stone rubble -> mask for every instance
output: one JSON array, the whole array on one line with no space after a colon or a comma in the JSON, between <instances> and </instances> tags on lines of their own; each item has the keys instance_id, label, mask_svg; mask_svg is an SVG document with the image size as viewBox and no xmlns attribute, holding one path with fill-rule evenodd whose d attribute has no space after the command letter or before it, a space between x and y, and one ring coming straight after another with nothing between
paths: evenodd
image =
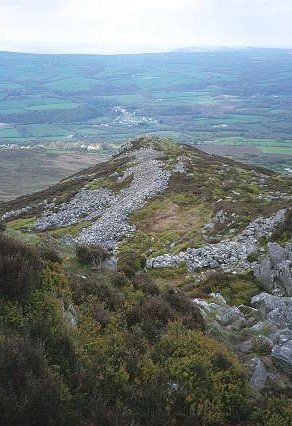
<instances>
[{"instance_id":1,"label":"stone rubble","mask_svg":"<svg viewBox=\"0 0 292 426\"><path fill-rule=\"evenodd\" d=\"M99 219L90 226L82 230L76 240L77 243L82 243L90 245L99 244L109 249L114 249L122 238L128 236L134 231L134 227L128 223L128 219L130 214L137 209L141 208L150 199L167 188L171 173L164 169L164 163L158 160L160 153L152 148L142 148L131 153L131 155L135 158L134 165L126 171L127 177L132 175L133 179L129 186L123 189L117 194L113 200L103 211Z\"/></svg>"},{"instance_id":2,"label":"stone rubble","mask_svg":"<svg viewBox=\"0 0 292 426\"><path fill-rule=\"evenodd\" d=\"M267 293L261 293L252 298L251 303L254 306L262 313L263 319L263 329L265 329L268 336L273 342L273 347L271 353L271 355L276 364L286 373L292 376L292 297L283 297L271 295Z\"/></svg>"},{"instance_id":3,"label":"stone rubble","mask_svg":"<svg viewBox=\"0 0 292 426\"><path fill-rule=\"evenodd\" d=\"M262 312L263 315L267 322L279 328L283 329L287 328L292 330L292 297L281 297L262 292L251 299L251 305L257 309Z\"/></svg>"},{"instance_id":4,"label":"stone rubble","mask_svg":"<svg viewBox=\"0 0 292 426\"><path fill-rule=\"evenodd\" d=\"M57 212L52 213L51 211L47 214L39 219L38 220L35 225L35 229L39 231L43 231L51 227L60 227L73 225L81 221L91 220L101 215L102 211L114 201L114 194L110 191L106 189L88 190L82 189L76 196L67 203L61 204Z\"/></svg>"},{"instance_id":5,"label":"stone rubble","mask_svg":"<svg viewBox=\"0 0 292 426\"><path fill-rule=\"evenodd\" d=\"M107 189L103 188L93 190L82 188L70 201L59 206L56 212L49 211L38 220L35 225L35 230L42 231L52 227L62 227L72 225L86 221L95 221L91 225L83 229L74 242L90 245L100 244L108 249L114 249L120 240L124 237L128 236L134 231L134 227L128 223L128 216L135 210L142 207L150 199L167 188L171 173L164 169L164 163L158 159L161 154L157 151L151 148L142 148L129 153L120 155L133 157L132 167L129 167L119 179L120 183L132 175L133 179L129 186L123 189L117 194Z\"/></svg>"},{"instance_id":6,"label":"stone rubble","mask_svg":"<svg viewBox=\"0 0 292 426\"><path fill-rule=\"evenodd\" d=\"M219 267L225 271L240 270L250 269L251 265L247 256L256 251L258 242L260 238L270 236L278 224L284 220L285 213L286 209L282 209L272 216L267 218L259 217L252 222L238 235L232 239L224 240L216 244L210 244L197 248L189 248L185 251L175 255L167 254L147 260L147 268L155 268L176 267L183 263L186 263L190 271L195 271L199 269L207 267L212 268L217 268Z\"/></svg>"},{"instance_id":7,"label":"stone rubble","mask_svg":"<svg viewBox=\"0 0 292 426\"><path fill-rule=\"evenodd\" d=\"M245 359L251 371L251 384L255 387L260 390L264 387L268 378L273 378L265 364L260 358L261 356L270 357L274 360L274 365L287 375L292 375L292 297L282 297L276 296L266 293L261 293L255 296L251 300L252 307L242 305L238 307L228 305L220 293L211 293L210 296L217 301L216 303L200 299L191 299L199 308L206 324L212 329L221 330L223 337L227 333L235 333L236 339L239 338L238 330L242 330L241 338L245 339L239 343L237 348ZM245 336L250 336L247 340Z\"/></svg>"},{"instance_id":8,"label":"stone rubble","mask_svg":"<svg viewBox=\"0 0 292 426\"><path fill-rule=\"evenodd\" d=\"M38 203L34 205L28 206L18 209L9 211L5 213L1 216L0 221L4 221L19 217L20 216L24 214L29 213L35 208L52 209L55 205L54 201L50 203L46 200L43 201Z\"/></svg>"}]
</instances>

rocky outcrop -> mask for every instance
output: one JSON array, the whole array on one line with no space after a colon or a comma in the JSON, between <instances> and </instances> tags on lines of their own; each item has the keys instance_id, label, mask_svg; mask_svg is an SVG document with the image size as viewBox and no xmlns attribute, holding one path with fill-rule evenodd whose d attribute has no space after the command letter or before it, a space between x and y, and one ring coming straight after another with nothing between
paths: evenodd
<instances>
[{"instance_id":1,"label":"rocky outcrop","mask_svg":"<svg viewBox=\"0 0 292 426\"><path fill-rule=\"evenodd\" d=\"M183 252L173 255L167 254L147 260L147 268L154 268L175 267L185 262L191 272L205 267L212 268L220 268L226 271L237 270L244 270L250 268L251 264L248 260L248 256L256 250L259 239L263 237L269 237L272 233L278 224L284 220L285 209L279 211L271 217L265 218L260 217L252 222L237 236L231 240L225 240L216 244L211 244L198 248L190 248Z\"/></svg>"},{"instance_id":2,"label":"rocky outcrop","mask_svg":"<svg viewBox=\"0 0 292 426\"><path fill-rule=\"evenodd\" d=\"M198 306L203 317L207 328L209 332L221 337L225 340L228 335L230 341L238 342L236 348L241 357L250 369L251 375L250 381L252 386L260 390L266 385L268 379L277 381L280 374L292 375L292 298L275 296L267 293L262 293L252 298L251 303L253 307L242 305L238 307L228 305L220 293L212 293L208 296L215 300L191 299ZM290 386L287 381L285 384L292 387L292 383ZM274 364L270 361L273 360Z\"/></svg>"},{"instance_id":3,"label":"rocky outcrop","mask_svg":"<svg viewBox=\"0 0 292 426\"><path fill-rule=\"evenodd\" d=\"M268 256L266 257L259 263L254 266L254 274L256 278L266 290L275 294L292 296L292 244L290 243L283 247L276 243L268 243Z\"/></svg>"},{"instance_id":4,"label":"rocky outcrop","mask_svg":"<svg viewBox=\"0 0 292 426\"><path fill-rule=\"evenodd\" d=\"M282 297L271 295L266 293L262 293L252 298L251 303L261 311L264 320L263 325L267 332L269 329L269 337L273 344L271 355L276 365L282 369L286 373L292 376L292 297Z\"/></svg>"}]
</instances>

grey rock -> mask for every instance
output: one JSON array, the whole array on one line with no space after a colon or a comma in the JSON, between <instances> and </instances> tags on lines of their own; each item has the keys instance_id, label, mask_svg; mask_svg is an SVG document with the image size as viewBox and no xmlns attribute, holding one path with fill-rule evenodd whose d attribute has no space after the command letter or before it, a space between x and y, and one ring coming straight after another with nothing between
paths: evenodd
<instances>
[{"instance_id":1,"label":"grey rock","mask_svg":"<svg viewBox=\"0 0 292 426\"><path fill-rule=\"evenodd\" d=\"M269 293L261 293L253 297L251 301L251 304L261 311L266 318L268 322L280 328L292 328L292 297L280 297L268 294Z\"/></svg>"},{"instance_id":2,"label":"grey rock","mask_svg":"<svg viewBox=\"0 0 292 426\"><path fill-rule=\"evenodd\" d=\"M258 263L254 265L254 275L266 290L275 294L292 296L292 262L290 259L292 256L292 245L288 244L284 247L276 243L269 243L268 248L268 256Z\"/></svg>"},{"instance_id":3,"label":"grey rock","mask_svg":"<svg viewBox=\"0 0 292 426\"><path fill-rule=\"evenodd\" d=\"M74 328L77 326L78 322L78 317L76 309L74 305L70 303L67 309L65 309L64 303L62 300L62 306L63 316L66 321L70 327Z\"/></svg>"},{"instance_id":4,"label":"grey rock","mask_svg":"<svg viewBox=\"0 0 292 426\"><path fill-rule=\"evenodd\" d=\"M290 340L281 346L282 345L275 345L272 350L272 356L276 364L285 372L289 375L292 376L292 340Z\"/></svg>"},{"instance_id":5,"label":"grey rock","mask_svg":"<svg viewBox=\"0 0 292 426\"><path fill-rule=\"evenodd\" d=\"M267 368L266 367L264 363L258 358L253 358L250 363L250 365L252 372L252 376L250 381L251 385L255 387L260 390L261 389L265 386L268 376Z\"/></svg>"},{"instance_id":6,"label":"grey rock","mask_svg":"<svg viewBox=\"0 0 292 426\"><path fill-rule=\"evenodd\" d=\"M286 260L288 255L287 254L286 250L280 245L279 244L270 242L271 243L268 243L269 256L271 261L273 265L276 265L284 260Z\"/></svg>"},{"instance_id":7,"label":"grey rock","mask_svg":"<svg viewBox=\"0 0 292 426\"><path fill-rule=\"evenodd\" d=\"M272 270L272 263L270 259L271 258L266 258L261 261L261 263L255 265L254 268L254 275L257 280L263 285L266 290L271 292L273 289L275 285L275 275L273 271Z\"/></svg>"},{"instance_id":8,"label":"grey rock","mask_svg":"<svg viewBox=\"0 0 292 426\"><path fill-rule=\"evenodd\" d=\"M211 293L210 296L214 299L221 303L222 304L227 304L226 300L225 299L221 294L220 292L215 292L217 293Z\"/></svg>"},{"instance_id":9,"label":"grey rock","mask_svg":"<svg viewBox=\"0 0 292 426\"><path fill-rule=\"evenodd\" d=\"M243 342L238 346L238 349L239 351L244 353L248 353L252 352L253 345L252 344L252 340L248 340Z\"/></svg>"},{"instance_id":10,"label":"grey rock","mask_svg":"<svg viewBox=\"0 0 292 426\"><path fill-rule=\"evenodd\" d=\"M215 318L218 323L225 326L233 323L237 320L244 318L240 311L237 307L233 306L229 306L224 304L222 305L214 303L209 303L202 299L192 299L192 302L196 304L200 309L203 314L208 317Z\"/></svg>"},{"instance_id":11,"label":"grey rock","mask_svg":"<svg viewBox=\"0 0 292 426\"><path fill-rule=\"evenodd\" d=\"M292 296L292 261L290 260L286 260L277 265L277 277L279 282L284 289L286 293L288 296Z\"/></svg>"},{"instance_id":12,"label":"grey rock","mask_svg":"<svg viewBox=\"0 0 292 426\"><path fill-rule=\"evenodd\" d=\"M278 330L270 335L270 337L274 344L282 345L286 343L290 340L292 340L292 330L287 328L286 329Z\"/></svg>"},{"instance_id":13,"label":"grey rock","mask_svg":"<svg viewBox=\"0 0 292 426\"><path fill-rule=\"evenodd\" d=\"M102 262L102 266L101 267L102 271L115 272L117 271L117 258L113 256L111 258L107 259L106 260Z\"/></svg>"}]
</instances>

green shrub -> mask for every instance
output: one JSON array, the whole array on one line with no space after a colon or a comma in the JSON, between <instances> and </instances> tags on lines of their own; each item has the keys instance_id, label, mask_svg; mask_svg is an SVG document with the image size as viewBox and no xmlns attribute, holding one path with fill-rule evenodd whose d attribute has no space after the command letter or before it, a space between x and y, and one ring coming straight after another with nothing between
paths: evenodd
<instances>
[{"instance_id":1,"label":"green shrub","mask_svg":"<svg viewBox=\"0 0 292 426\"><path fill-rule=\"evenodd\" d=\"M177 323L169 326L168 332L162 339L158 349L158 357L160 364L165 366L165 370L169 378L169 383L175 384L176 391L172 393L171 398L182 400L190 413L199 419L197 424L211 425L243 424L249 418L250 406L250 390L244 370L236 357L223 346L212 339L207 337L200 332L191 331Z\"/></svg>"}]
</instances>

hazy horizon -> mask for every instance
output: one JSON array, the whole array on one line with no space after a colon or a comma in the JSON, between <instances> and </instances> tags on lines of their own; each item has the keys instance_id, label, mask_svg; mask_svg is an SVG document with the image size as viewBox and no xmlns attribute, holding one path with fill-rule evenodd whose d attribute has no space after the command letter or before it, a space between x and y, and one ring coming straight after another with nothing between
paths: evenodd
<instances>
[{"instance_id":1,"label":"hazy horizon","mask_svg":"<svg viewBox=\"0 0 292 426\"><path fill-rule=\"evenodd\" d=\"M160 52L190 47L199 48L243 48L247 47L292 49L292 2L288 0L277 1L271 0L193 0L126 0L122 3L116 0L53 0L49 2L42 0L2 0L1 13L1 50L34 53L75 53L104 54Z\"/></svg>"},{"instance_id":2,"label":"hazy horizon","mask_svg":"<svg viewBox=\"0 0 292 426\"><path fill-rule=\"evenodd\" d=\"M226 50L226 51L251 49L268 50L284 50L291 51L292 47L280 46L254 46L250 45L232 46L175 46L168 47L146 46L99 46L101 47L84 46L77 50L75 45L74 47L65 46L61 49L56 46L37 46L33 45L25 47L11 45L1 50L2 53L17 53L21 54L52 55L99 55L103 56L120 55L151 54L178 52L182 51L187 53L193 51L204 52L221 51Z\"/></svg>"}]
</instances>

